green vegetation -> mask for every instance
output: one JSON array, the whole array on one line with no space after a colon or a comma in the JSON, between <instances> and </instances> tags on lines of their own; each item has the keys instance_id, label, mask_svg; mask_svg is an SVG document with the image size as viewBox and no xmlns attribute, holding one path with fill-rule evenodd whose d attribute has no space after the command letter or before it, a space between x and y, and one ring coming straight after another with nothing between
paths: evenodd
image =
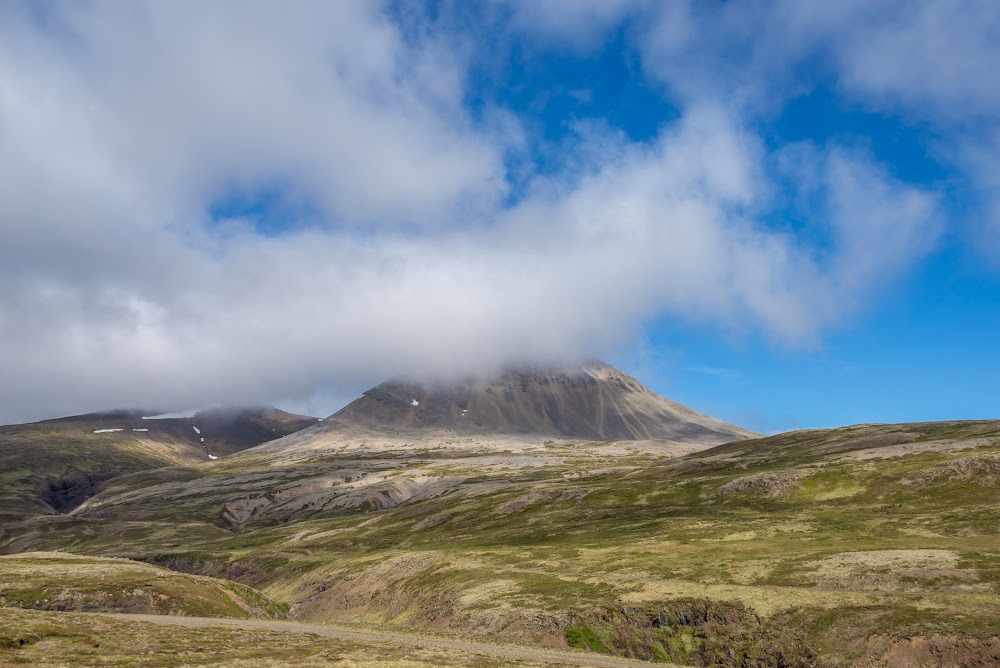
<instances>
[{"instance_id":1,"label":"green vegetation","mask_svg":"<svg viewBox=\"0 0 1000 668\"><path fill-rule=\"evenodd\" d=\"M606 653L612 652L590 627L585 624L578 625L567 627L565 634L568 645L572 647L588 649L594 651Z\"/></svg>"},{"instance_id":2,"label":"green vegetation","mask_svg":"<svg viewBox=\"0 0 1000 668\"><path fill-rule=\"evenodd\" d=\"M787 434L722 446L682 457L650 447L552 441L500 450L491 444L368 442L365 447L239 456L214 467L147 472L121 479L84 514L35 520L4 528L0 548L66 550L86 554L122 556L183 571L240 581L289 606L293 619L365 622L525 641L557 641L598 652L696 665L733 665L734 656L747 665L842 665L896 651L904 638L947 639L953 652L973 652L1000 630L1000 465L1000 422L961 422L923 425L874 425ZM268 499L238 530L225 517L235 499ZM386 490L403 500L384 508L371 501Z\"/></svg>"}]
</instances>

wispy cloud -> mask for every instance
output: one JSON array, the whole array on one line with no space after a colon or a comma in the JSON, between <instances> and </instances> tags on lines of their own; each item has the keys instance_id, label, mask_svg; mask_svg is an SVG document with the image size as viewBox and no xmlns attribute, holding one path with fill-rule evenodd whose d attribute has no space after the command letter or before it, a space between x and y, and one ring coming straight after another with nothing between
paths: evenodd
<instances>
[{"instance_id":1,"label":"wispy cloud","mask_svg":"<svg viewBox=\"0 0 1000 668\"><path fill-rule=\"evenodd\" d=\"M753 431L766 435L771 435L801 429L802 425L799 419L792 415L785 415L778 417L769 415L763 411L750 411L742 413L731 418L735 423L740 424Z\"/></svg>"},{"instance_id":2,"label":"wispy cloud","mask_svg":"<svg viewBox=\"0 0 1000 668\"><path fill-rule=\"evenodd\" d=\"M737 369L699 365L685 366L685 370L695 373L712 376L730 382L734 382L744 380L745 376L743 372Z\"/></svg>"}]
</instances>

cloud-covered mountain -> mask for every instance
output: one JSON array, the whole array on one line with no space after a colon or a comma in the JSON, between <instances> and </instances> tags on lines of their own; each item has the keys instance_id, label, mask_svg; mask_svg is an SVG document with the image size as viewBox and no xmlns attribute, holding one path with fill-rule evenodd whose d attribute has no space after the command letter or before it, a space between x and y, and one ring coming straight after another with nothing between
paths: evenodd
<instances>
[{"instance_id":1,"label":"cloud-covered mountain","mask_svg":"<svg viewBox=\"0 0 1000 668\"><path fill-rule=\"evenodd\" d=\"M388 381L372 388L327 420L357 426L404 430L423 429L456 431L460 433L529 434L602 441L663 439L692 443L718 443L755 436L752 432L703 415L654 393L634 379L605 363L591 362L584 367L567 370L547 368L508 368L497 377L486 380L468 379L452 385L430 385L393 381Z\"/></svg>"}]
</instances>

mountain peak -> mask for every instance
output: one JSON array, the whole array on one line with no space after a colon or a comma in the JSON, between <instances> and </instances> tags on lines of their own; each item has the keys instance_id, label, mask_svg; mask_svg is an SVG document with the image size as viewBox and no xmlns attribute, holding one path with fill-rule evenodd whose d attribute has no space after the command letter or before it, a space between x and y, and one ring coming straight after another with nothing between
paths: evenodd
<instances>
[{"instance_id":1,"label":"mountain peak","mask_svg":"<svg viewBox=\"0 0 1000 668\"><path fill-rule=\"evenodd\" d=\"M575 369L532 367L509 367L490 379L467 379L449 385L416 383L397 380L387 381L371 389L332 417L340 422L359 426L401 429L446 429L464 432L549 435L559 437L603 441L655 439L722 442L753 436L752 432L700 414L687 407L659 396L625 373L603 362L591 361Z\"/></svg>"}]
</instances>

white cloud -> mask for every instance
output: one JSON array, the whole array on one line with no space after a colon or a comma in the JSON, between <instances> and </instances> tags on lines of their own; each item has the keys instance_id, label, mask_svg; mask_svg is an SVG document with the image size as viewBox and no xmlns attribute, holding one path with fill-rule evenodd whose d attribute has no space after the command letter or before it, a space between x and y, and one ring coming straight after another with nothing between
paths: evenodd
<instances>
[{"instance_id":1,"label":"white cloud","mask_svg":"<svg viewBox=\"0 0 1000 668\"><path fill-rule=\"evenodd\" d=\"M973 192L981 203L973 212L967 225L968 231L977 240L976 249L995 268L1000 268L1000 122L996 126L975 139L970 138L953 147L956 158L973 177Z\"/></svg>"},{"instance_id":2,"label":"white cloud","mask_svg":"<svg viewBox=\"0 0 1000 668\"><path fill-rule=\"evenodd\" d=\"M1000 128L1000 87L989 85L1000 66L1000 13L991 0L848 0L833 3L816 0L775 0L750 3L667 3L650 12L637 31L644 71L665 84L678 101L721 100L747 118L769 119L780 113L787 101L810 92L814 87L828 85L848 104L900 119L902 125L918 128L935 139L925 147L930 158L955 171L943 187L952 189L962 201L962 237L992 262L1000 245L1000 185L994 175L1000 160Z\"/></svg>"},{"instance_id":3,"label":"white cloud","mask_svg":"<svg viewBox=\"0 0 1000 668\"><path fill-rule=\"evenodd\" d=\"M762 330L776 340L809 344L929 250L940 227L934 196L893 180L867 156L834 147L813 147L812 165L787 161L790 179L804 175L826 203L814 222L831 240L823 257L809 240L770 224L775 204L769 152L732 106L694 102L657 140L641 145L582 126L579 149L586 166L533 181L524 200L506 207L503 157L524 142L515 118L499 109L488 126L474 123L463 109L464 52L432 38L407 40L371 3L245 4L234 14L219 4L55 5L40 20L29 6L5 5L0 18L0 236L0 420L26 419L115 406L164 407L290 399L313 407L317 396L338 396L394 373L421 375L485 371L511 360L551 361L603 354L633 337L646 319L665 313L741 330ZM273 237L257 235L250 221L209 224L207 208L229 191L275 183L317 209L308 226ZM602 9L581 19L605 25L613 16Z\"/></svg>"},{"instance_id":4,"label":"white cloud","mask_svg":"<svg viewBox=\"0 0 1000 668\"><path fill-rule=\"evenodd\" d=\"M995 3L988 0L939 0L915 2L893 0L880 3L879 8L854 12L854 21L835 26L828 36L836 59L843 86L888 107L901 106L914 116L963 122L980 115L995 117L1000 110L1000 90L988 84L1000 63L1000 16ZM867 3L854 3L857 10L865 8Z\"/></svg>"},{"instance_id":5,"label":"white cloud","mask_svg":"<svg viewBox=\"0 0 1000 668\"><path fill-rule=\"evenodd\" d=\"M59 179L59 188L75 187L74 197L84 199L95 190L115 197L107 206L145 207L157 222L170 213L186 216L234 188L290 183L295 193L319 204L328 218L362 222L391 221L440 224L491 205L504 192L502 157L491 142L471 126L461 111L460 72L441 50L411 50L372 2L302 3L293 9L262 2L244 3L236 13L220 3L155 2L128 6L86 5L51 8L59 14L41 24L8 5L0 57L7 136L3 156L15 184L24 179ZM29 206L37 208L38 192L25 193ZM65 31L48 29L49 23L65 23Z\"/></svg>"},{"instance_id":6,"label":"white cloud","mask_svg":"<svg viewBox=\"0 0 1000 668\"><path fill-rule=\"evenodd\" d=\"M826 42L842 91L870 108L902 115L912 123L930 127L940 140L927 149L941 162L956 167L964 183L959 186L966 211L963 234L992 262L1000 245L1000 188L995 169L1000 160L1000 96L1000 88L989 84L1000 68L1000 16L995 3L988 0L923 0L919 2L887 0L877 3L860 2L841 3L839 20L829 21L816 6L811 6L801 21Z\"/></svg>"}]
</instances>

